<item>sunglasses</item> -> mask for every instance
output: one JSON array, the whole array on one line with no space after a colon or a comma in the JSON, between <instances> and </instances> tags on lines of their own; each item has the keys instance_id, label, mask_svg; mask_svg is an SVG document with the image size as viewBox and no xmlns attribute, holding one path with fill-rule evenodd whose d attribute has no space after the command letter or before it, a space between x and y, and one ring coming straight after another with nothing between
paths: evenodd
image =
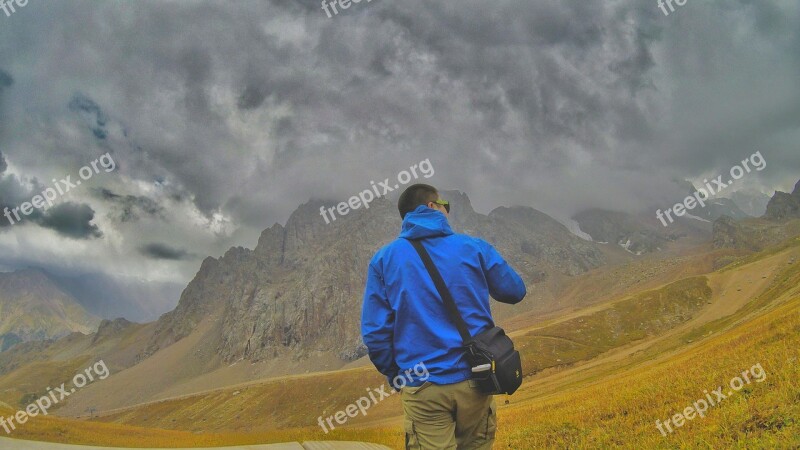
<instances>
[{"instance_id":1,"label":"sunglasses","mask_svg":"<svg viewBox=\"0 0 800 450\"><path fill-rule=\"evenodd\" d=\"M445 209L448 214L450 213L450 205L448 201L439 199L432 202L433 203L444 206Z\"/></svg>"}]
</instances>

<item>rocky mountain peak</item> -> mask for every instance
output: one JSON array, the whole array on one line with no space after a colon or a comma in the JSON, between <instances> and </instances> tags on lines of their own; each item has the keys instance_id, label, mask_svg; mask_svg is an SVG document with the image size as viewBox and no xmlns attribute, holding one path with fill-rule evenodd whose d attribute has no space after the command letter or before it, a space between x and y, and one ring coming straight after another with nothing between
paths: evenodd
<instances>
[{"instance_id":1,"label":"rocky mountain peak","mask_svg":"<svg viewBox=\"0 0 800 450\"><path fill-rule=\"evenodd\" d=\"M134 323L122 318L116 318L118 319L110 320L106 319L102 320L91 342L94 344L108 338L119 334Z\"/></svg>"},{"instance_id":2,"label":"rocky mountain peak","mask_svg":"<svg viewBox=\"0 0 800 450\"><path fill-rule=\"evenodd\" d=\"M95 330L101 319L90 314L71 296L60 289L44 271L34 268L29 268L10 273L0 273L0 336L0 340L21 342L62 337L74 332L89 333Z\"/></svg>"},{"instance_id":3,"label":"rocky mountain peak","mask_svg":"<svg viewBox=\"0 0 800 450\"><path fill-rule=\"evenodd\" d=\"M800 181L798 181L791 194L779 191L776 191L768 203L766 212L763 217L772 220L779 220L795 218L800 218Z\"/></svg>"}]
</instances>

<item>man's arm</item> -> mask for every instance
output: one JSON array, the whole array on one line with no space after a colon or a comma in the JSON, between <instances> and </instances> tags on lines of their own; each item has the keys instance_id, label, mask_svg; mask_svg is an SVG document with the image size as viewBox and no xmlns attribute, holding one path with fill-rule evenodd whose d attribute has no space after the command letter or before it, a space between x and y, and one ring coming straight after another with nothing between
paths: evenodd
<instances>
[{"instance_id":1,"label":"man's arm","mask_svg":"<svg viewBox=\"0 0 800 450\"><path fill-rule=\"evenodd\" d=\"M389 381L389 385L392 386L392 380L401 371L395 362L393 345L394 313L387 298L384 280L380 270L371 262L369 266L363 303L361 324L362 338L368 350L370 359L380 373L386 376Z\"/></svg>"},{"instance_id":2,"label":"man's arm","mask_svg":"<svg viewBox=\"0 0 800 450\"><path fill-rule=\"evenodd\" d=\"M480 240L483 245L483 250L481 255L484 273L488 283L489 290L491 297L501 302L511 304L519 303L526 296L526 287L520 276L510 266L490 243Z\"/></svg>"}]
</instances>

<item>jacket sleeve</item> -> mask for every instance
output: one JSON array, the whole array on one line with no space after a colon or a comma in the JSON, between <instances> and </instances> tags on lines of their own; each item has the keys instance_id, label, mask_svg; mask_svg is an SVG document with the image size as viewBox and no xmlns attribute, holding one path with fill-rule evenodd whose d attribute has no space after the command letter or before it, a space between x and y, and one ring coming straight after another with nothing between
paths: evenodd
<instances>
[{"instance_id":1,"label":"jacket sleeve","mask_svg":"<svg viewBox=\"0 0 800 450\"><path fill-rule=\"evenodd\" d=\"M482 246L481 258L491 297L498 301L503 303L514 304L518 303L526 296L526 287L524 282L518 274L503 258L492 245L485 241L481 240Z\"/></svg>"},{"instance_id":2,"label":"jacket sleeve","mask_svg":"<svg viewBox=\"0 0 800 450\"><path fill-rule=\"evenodd\" d=\"M395 362L393 344L395 315L388 301L384 279L380 270L372 261L369 266L363 302L361 324L362 338L367 348L370 359L380 373L386 376L390 386L394 385L391 380L401 371Z\"/></svg>"}]
</instances>

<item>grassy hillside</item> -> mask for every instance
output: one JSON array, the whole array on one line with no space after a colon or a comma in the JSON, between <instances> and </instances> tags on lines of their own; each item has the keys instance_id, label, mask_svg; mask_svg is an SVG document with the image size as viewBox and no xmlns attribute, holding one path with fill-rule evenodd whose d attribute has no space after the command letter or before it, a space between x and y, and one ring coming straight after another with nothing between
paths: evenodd
<instances>
[{"instance_id":1,"label":"grassy hillside","mask_svg":"<svg viewBox=\"0 0 800 450\"><path fill-rule=\"evenodd\" d=\"M0 400L10 405L23 406L27 404L27 399L45 392L48 386L58 386L89 365L102 359L113 374L131 365L137 351L141 346L141 331L149 325L131 324L123 330L110 334L105 333L102 326L98 334L88 335L73 333L57 341L40 341L23 343L0 355ZM106 327L113 327L112 323L105 321Z\"/></svg>"},{"instance_id":2,"label":"grassy hillside","mask_svg":"<svg viewBox=\"0 0 800 450\"><path fill-rule=\"evenodd\" d=\"M706 305L712 294L705 277L697 277L676 282L660 289L645 292L628 299L612 304L607 308L584 316L580 316L538 329L516 337L515 342L526 364L524 368L527 375L552 367L569 364L590 359L610 350L638 340L653 337L689 320Z\"/></svg>"},{"instance_id":3,"label":"grassy hillside","mask_svg":"<svg viewBox=\"0 0 800 450\"><path fill-rule=\"evenodd\" d=\"M800 296L795 294L787 303L763 316L652 366L633 371L622 371L593 385L554 394L536 401L503 409L500 414L500 448L512 449L549 447L592 448L619 446L635 448L796 448L800 443L800 358ZM767 373L764 383L752 383L708 410L705 418L695 418L665 437L656 427L656 420L666 420L719 386L724 386L727 395L729 379L759 363Z\"/></svg>"}]
</instances>

